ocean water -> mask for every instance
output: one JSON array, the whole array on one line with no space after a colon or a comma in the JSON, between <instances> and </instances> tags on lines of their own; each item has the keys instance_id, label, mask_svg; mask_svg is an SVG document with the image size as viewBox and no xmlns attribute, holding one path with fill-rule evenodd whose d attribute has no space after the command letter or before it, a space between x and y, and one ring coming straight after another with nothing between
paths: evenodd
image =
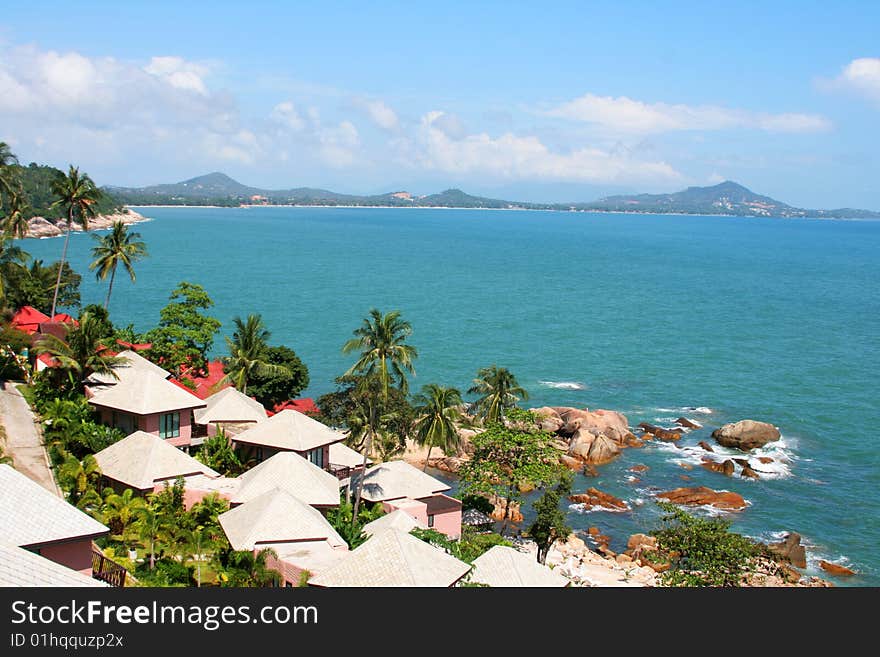
<instances>
[{"instance_id":1,"label":"ocean water","mask_svg":"<svg viewBox=\"0 0 880 657\"><path fill-rule=\"evenodd\" d=\"M633 427L643 421L667 425L683 414L706 426L687 435L679 448L663 443L626 451L592 479L577 477L576 492L593 485L628 501L632 512L569 513L573 528L596 526L612 537L612 548L621 549L629 533L651 529L657 521L654 493L679 486L701 485L740 492L750 503L746 510L728 515L737 530L763 539L793 529L808 542L812 574L820 558L847 563L860 574L839 584L880 585L880 464L878 457L880 336L880 222L862 222L471 210L308 208L146 208L141 211L154 220L137 226L152 256L137 266L137 283L118 278L111 305L112 320L144 330L154 325L171 289L181 280L202 283L216 303L213 311L228 332L233 316L261 312L275 342L291 345L309 366L312 383L304 395L322 395L353 361L339 350L371 307L400 310L415 328L411 340L419 351L413 389L431 381L466 389L478 368L493 364L509 367L531 394L529 406L562 405L622 410ZM777 459L760 482L727 477L700 469L696 444L721 423L747 417L777 424L785 438L765 451ZM102 302L105 289L87 269L92 237L76 233L71 239L70 262L83 276L83 303ZM22 247L48 262L60 255L61 239L25 240ZM637 476L627 470L637 463L651 468ZM214 351L226 351L221 336Z\"/></svg>"}]
</instances>

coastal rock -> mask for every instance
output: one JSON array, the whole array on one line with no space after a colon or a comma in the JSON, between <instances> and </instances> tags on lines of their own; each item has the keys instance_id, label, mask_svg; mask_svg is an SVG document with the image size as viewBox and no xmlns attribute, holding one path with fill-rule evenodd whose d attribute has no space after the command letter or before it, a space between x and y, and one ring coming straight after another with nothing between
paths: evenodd
<instances>
[{"instance_id":1,"label":"coastal rock","mask_svg":"<svg viewBox=\"0 0 880 657\"><path fill-rule=\"evenodd\" d=\"M560 456L560 462L564 465L570 469L575 471L579 471L584 468L584 464L578 459L573 457L566 454Z\"/></svg>"},{"instance_id":2,"label":"coastal rock","mask_svg":"<svg viewBox=\"0 0 880 657\"><path fill-rule=\"evenodd\" d=\"M62 235L66 232L66 221L60 218L54 221L43 217L33 217L28 222L28 228L27 237L31 238L54 237ZM133 210L126 209L117 213L97 216L89 219L89 230L100 230L109 228L117 221L127 224L137 223L148 219ZM81 225L74 223L71 228L72 232L79 232L83 230Z\"/></svg>"},{"instance_id":3,"label":"coastal rock","mask_svg":"<svg viewBox=\"0 0 880 657\"><path fill-rule=\"evenodd\" d=\"M650 469L648 465L638 464L629 468L628 471L636 473L640 473L648 471Z\"/></svg>"},{"instance_id":4,"label":"coastal rock","mask_svg":"<svg viewBox=\"0 0 880 657\"><path fill-rule=\"evenodd\" d=\"M714 449L705 441L699 441L698 446L704 450L709 452L713 452L714 454Z\"/></svg>"},{"instance_id":5,"label":"coastal rock","mask_svg":"<svg viewBox=\"0 0 880 657\"><path fill-rule=\"evenodd\" d=\"M34 217L28 221L27 237L33 238L54 237L61 235L62 231L59 227L42 217Z\"/></svg>"},{"instance_id":6,"label":"coastal rock","mask_svg":"<svg viewBox=\"0 0 880 657\"><path fill-rule=\"evenodd\" d=\"M569 497L570 501L577 504L583 504L592 509L601 509L613 511L624 511L629 510L628 504L612 495L592 487L582 494L574 494Z\"/></svg>"},{"instance_id":7,"label":"coastal rock","mask_svg":"<svg viewBox=\"0 0 880 657\"><path fill-rule=\"evenodd\" d=\"M681 438L683 431L682 429L675 429L669 430L647 423L641 423L637 426L647 433L651 433L654 437L664 441L677 441Z\"/></svg>"},{"instance_id":8,"label":"coastal rock","mask_svg":"<svg viewBox=\"0 0 880 657\"><path fill-rule=\"evenodd\" d=\"M644 432L639 438L643 441L650 441L654 439L655 437L652 433L648 432Z\"/></svg>"},{"instance_id":9,"label":"coastal rock","mask_svg":"<svg viewBox=\"0 0 880 657\"><path fill-rule=\"evenodd\" d=\"M498 496L492 495L487 499L492 503L494 508L490 516L497 521L502 521L504 516L504 511L506 502L506 498ZM508 515L509 521L515 523L519 523L523 521L523 516L520 510L520 504L511 501Z\"/></svg>"},{"instance_id":10,"label":"coastal rock","mask_svg":"<svg viewBox=\"0 0 880 657\"><path fill-rule=\"evenodd\" d=\"M762 456L757 459L763 464L767 464L775 462L774 461L774 459L770 457Z\"/></svg>"},{"instance_id":11,"label":"coastal rock","mask_svg":"<svg viewBox=\"0 0 880 657\"><path fill-rule=\"evenodd\" d=\"M676 420L676 424L680 425L680 426L692 429L701 429L702 425L695 421L684 417L680 417Z\"/></svg>"},{"instance_id":12,"label":"coastal rock","mask_svg":"<svg viewBox=\"0 0 880 657\"><path fill-rule=\"evenodd\" d=\"M743 497L732 491L716 491L706 487L691 487L689 488L678 488L670 491L659 493L657 497L676 504L691 506L702 506L707 505L724 510L740 510L746 507L746 503Z\"/></svg>"},{"instance_id":13,"label":"coastal rock","mask_svg":"<svg viewBox=\"0 0 880 657\"><path fill-rule=\"evenodd\" d=\"M732 460L728 459L723 462L717 462L705 456L700 466L710 471L720 473L731 477L735 472L735 465Z\"/></svg>"},{"instance_id":14,"label":"coastal rock","mask_svg":"<svg viewBox=\"0 0 880 657\"><path fill-rule=\"evenodd\" d=\"M677 464L683 469L689 471L693 469L693 465L690 464L685 462L678 462Z\"/></svg>"},{"instance_id":15,"label":"coastal rock","mask_svg":"<svg viewBox=\"0 0 880 657\"><path fill-rule=\"evenodd\" d=\"M760 479L760 475L747 465L742 467L741 476L745 478Z\"/></svg>"},{"instance_id":16,"label":"coastal rock","mask_svg":"<svg viewBox=\"0 0 880 657\"><path fill-rule=\"evenodd\" d=\"M712 432L712 436L721 446L740 449L744 451L761 447L780 438L781 434L777 428L768 423L751 420L742 420L738 422L726 424Z\"/></svg>"},{"instance_id":17,"label":"coastal rock","mask_svg":"<svg viewBox=\"0 0 880 657\"><path fill-rule=\"evenodd\" d=\"M624 553L621 553L616 555L615 559L618 564L625 564L630 563L634 560L630 556Z\"/></svg>"},{"instance_id":18,"label":"coastal rock","mask_svg":"<svg viewBox=\"0 0 880 657\"><path fill-rule=\"evenodd\" d=\"M738 458L734 458L736 459L732 459L735 463L743 467L748 467L749 463L748 459Z\"/></svg>"},{"instance_id":19,"label":"coastal rock","mask_svg":"<svg viewBox=\"0 0 880 657\"><path fill-rule=\"evenodd\" d=\"M847 567L823 560L820 560L819 564L822 569L830 574L838 576L852 576L856 574L853 570Z\"/></svg>"},{"instance_id":20,"label":"coastal rock","mask_svg":"<svg viewBox=\"0 0 880 657\"><path fill-rule=\"evenodd\" d=\"M592 526L590 527L589 527L587 531L590 536L597 536L601 534L601 532L598 527Z\"/></svg>"},{"instance_id":21,"label":"coastal rock","mask_svg":"<svg viewBox=\"0 0 880 657\"><path fill-rule=\"evenodd\" d=\"M549 409L555 411L564 422L563 426L558 432L564 435L573 436L579 431L590 433L596 436L601 434L607 436L621 445L630 433L627 418L619 412L600 409L593 411L564 407L553 407Z\"/></svg>"},{"instance_id":22,"label":"coastal rock","mask_svg":"<svg viewBox=\"0 0 880 657\"><path fill-rule=\"evenodd\" d=\"M547 407L540 407L542 408L530 409L535 415L538 420L538 424L541 430L556 434L565 424L565 422L554 408Z\"/></svg>"},{"instance_id":23,"label":"coastal rock","mask_svg":"<svg viewBox=\"0 0 880 657\"><path fill-rule=\"evenodd\" d=\"M768 544L768 547L770 551L799 568L807 568L805 547L802 544L801 536L795 532L790 532L781 542Z\"/></svg>"},{"instance_id":24,"label":"coastal rock","mask_svg":"<svg viewBox=\"0 0 880 657\"><path fill-rule=\"evenodd\" d=\"M625 437L624 441L625 447L636 448L640 448L644 446L644 441L639 439L634 434L630 434Z\"/></svg>"},{"instance_id":25,"label":"coastal rock","mask_svg":"<svg viewBox=\"0 0 880 657\"><path fill-rule=\"evenodd\" d=\"M584 476L594 478L599 476L598 469L592 464L584 464L582 473Z\"/></svg>"},{"instance_id":26,"label":"coastal rock","mask_svg":"<svg viewBox=\"0 0 880 657\"><path fill-rule=\"evenodd\" d=\"M627 543L627 549L633 553L643 550L645 548L656 549L656 538L641 533L637 533L630 536Z\"/></svg>"},{"instance_id":27,"label":"coastal rock","mask_svg":"<svg viewBox=\"0 0 880 657\"><path fill-rule=\"evenodd\" d=\"M549 441L549 445L561 451L567 452L569 445L568 441L559 439Z\"/></svg>"},{"instance_id":28,"label":"coastal rock","mask_svg":"<svg viewBox=\"0 0 880 657\"><path fill-rule=\"evenodd\" d=\"M610 438L601 433L593 442L590 448L588 456L588 462L596 465L600 465L608 462L617 457L620 453L620 447Z\"/></svg>"}]
</instances>

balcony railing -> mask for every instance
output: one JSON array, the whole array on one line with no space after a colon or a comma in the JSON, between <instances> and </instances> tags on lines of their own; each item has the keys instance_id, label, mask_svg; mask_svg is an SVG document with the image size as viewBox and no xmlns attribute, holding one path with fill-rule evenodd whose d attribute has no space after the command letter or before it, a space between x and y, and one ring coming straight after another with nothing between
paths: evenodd
<instances>
[{"instance_id":1,"label":"balcony railing","mask_svg":"<svg viewBox=\"0 0 880 657\"><path fill-rule=\"evenodd\" d=\"M126 568L106 557L97 550L93 550L92 559L92 577L115 587L124 587L127 574Z\"/></svg>"}]
</instances>

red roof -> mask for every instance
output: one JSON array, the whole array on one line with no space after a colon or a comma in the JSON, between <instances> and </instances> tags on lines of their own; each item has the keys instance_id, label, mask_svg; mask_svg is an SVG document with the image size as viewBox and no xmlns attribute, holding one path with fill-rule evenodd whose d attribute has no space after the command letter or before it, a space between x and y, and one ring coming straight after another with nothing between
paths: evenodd
<instances>
[{"instance_id":1,"label":"red roof","mask_svg":"<svg viewBox=\"0 0 880 657\"><path fill-rule=\"evenodd\" d=\"M51 322L67 324L72 324L78 327L78 321L68 314L64 313L58 313L51 318Z\"/></svg>"},{"instance_id":2,"label":"red roof","mask_svg":"<svg viewBox=\"0 0 880 657\"><path fill-rule=\"evenodd\" d=\"M51 321L49 317L32 306L25 306L16 311L12 318L11 325L15 328L29 334L33 334L37 332L40 323Z\"/></svg>"},{"instance_id":3,"label":"red roof","mask_svg":"<svg viewBox=\"0 0 880 657\"><path fill-rule=\"evenodd\" d=\"M132 343L117 339L117 344L133 351L138 351L150 349L152 347L152 343Z\"/></svg>"},{"instance_id":4,"label":"red roof","mask_svg":"<svg viewBox=\"0 0 880 657\"><path fill-rule=\"evenodd\" d=\"M294 410L307 415L314 415L320 413L319 409L312 398L299 398L301 399L290 400L277 404L272 411L267 411L267 414L271 416L283 410Z\"/></svg>"},{"instance_id":5,"label":"red roof","mask_svg":"<svg viewBox=\"0 0 880 657\"><path fill-rule=\"evenodd\" d=\"M231 384L225 385L217 389L214 388L225 375L223 368L223 363L219 361L210 361L207 366L207 376L203 377L192 377L184 374L179 378L191 380L196 386L195 391L185 386L172 378L171 381L180 385L201 399L205 399L215 393L219 390L230 386Z\"/></svg>"}]
</instances>

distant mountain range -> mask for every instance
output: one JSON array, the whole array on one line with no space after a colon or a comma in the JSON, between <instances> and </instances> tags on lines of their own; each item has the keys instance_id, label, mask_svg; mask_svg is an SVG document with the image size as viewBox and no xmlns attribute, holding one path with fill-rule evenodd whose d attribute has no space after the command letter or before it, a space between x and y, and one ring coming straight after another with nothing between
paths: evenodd
<instances>
[{"instance_id":1,"label":"distant mountain range","mask_svg":"<svg viewBox=\"0 0 880 657\"><path fill-rule=\"evenodd\" d=\"M103 189L116 200L129 205L203 205L238 206L244 205L361 206L480 208L623 212L629 213L723 215L777 217L860 218L880 218L880 212L846 208L830 210L818 210L797 208L765 196L761 196L734 182L728 181L709 187L691 187L676 193L609 196L592 202L574 203L528 203L473 196L458 189L449 189L437 194L417 196L404 191L365 196L344 194L316 188L294 188L282 190L268 190L244 185L222 173L216 172L177 183L134 188L108 186Z\"/></svg>"}]
</instances>

